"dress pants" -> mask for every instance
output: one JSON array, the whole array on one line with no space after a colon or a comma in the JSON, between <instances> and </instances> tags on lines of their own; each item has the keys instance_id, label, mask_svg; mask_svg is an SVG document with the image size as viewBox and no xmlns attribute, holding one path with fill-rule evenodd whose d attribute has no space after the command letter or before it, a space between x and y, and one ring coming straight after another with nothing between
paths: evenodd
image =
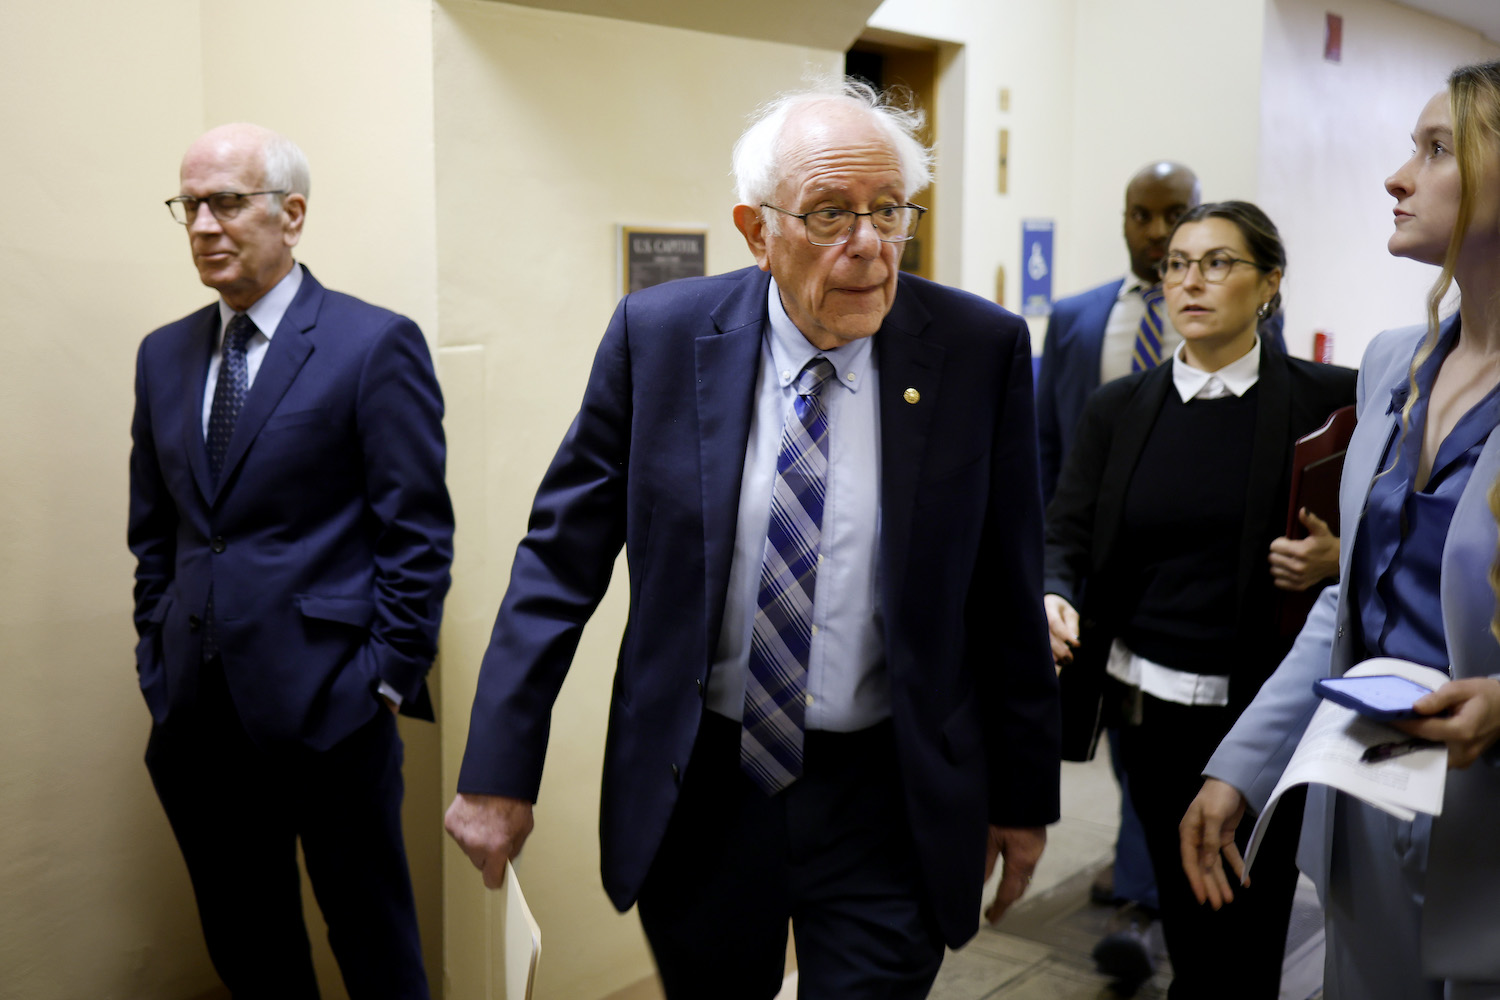
<instances>
[{"instance_id":1,"label":"dress pants","mask_svg":"<svg viewBox=\"0 0 1500 1000\"><path fill-rule=\"evenodd\" d=\"M204 665L195 701L153 728L146 756L147 767L187 863L210 956L236 1000L317 998L318 993L301 906L301 890L295 850L300 837L309 875L346 987L353 1000L428 998L400 822L403 750L392 713L378 705L369 723L325 752L298 746L264 748L255 744L240 725L217 657Z\"/></svg>"},{"instance_id":2,"label":"dress pants","mask_svg":"<svg viewBox=\"0 0 1500 1000\"><path fill-rule=\"evenodd\" d=\"M640 895L639 912L669 999L768 1000L781 989L789 919L795 936L801 998L925 998L942 961L945 946L919 879L890 721L852 734L807 732L803 775L780 793L767 797L739 768L740 723L706 711L670 824Z\"/></svg>"},{"instance_id":3,"label":"dress pants","mask_svg":"<svg viewBox=\"0 0 1500 1000\"><path fill-rule=\"evenodd\" d=\"M1291 908L1298 877L1295 860L1305 794L1295 790L1283 798L1258 853L1249 887L1235 885L1233 902L1217 911L1196 902L1182 869L1179 824L1201 786L1203 768L1234 720L1234 712L1224 707L1179 705L1144 694L1140 726L1122 726L1120 744L1133 802L1143 825L1157 881L1162 927L1173 969L1169 1000L1235 1000L1277 1000ZM1248 815L1241 824L1238 837L1242 853L1254 820Z\"/></svg>"},{"instance_id":4,"label":"dress pants","mask_svg":"<svg viewBox=\"0 0 1500 1000\"><path fill-rule=\"evenodd\" d=\"M1464 983L1424 978L1418 947L1432 817L1420 814L1409 823L1340 793L1335 804L1335 832L1326 911L1325 996L1330 1000L1497 1000L1500 996L1500 983Z\"/></svg>"}]
</instances>

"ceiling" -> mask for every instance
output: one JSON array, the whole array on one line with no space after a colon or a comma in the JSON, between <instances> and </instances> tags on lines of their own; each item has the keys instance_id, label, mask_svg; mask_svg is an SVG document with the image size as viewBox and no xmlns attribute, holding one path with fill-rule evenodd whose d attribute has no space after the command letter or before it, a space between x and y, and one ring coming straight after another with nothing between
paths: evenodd
<instances>
[{"instance_id":1,"label":"ceiling","mask_svg":"<svg viewBox=\"0 0 1500 1000\"><path fill-rule=\"evenodd\" d=\"M611 18L836 51L846 51L861 34L881 0L758 0L748 3L707 2L703 0L523 0L511 0L525 6Z\"/></svg>"},{"instance_id":2,"label":"ceiling","mask_svg":"<svg viewBox=\"0 0 1500 1000\"><path fill-rule=\"evenodd\" d=\"M1500 3L1495 0L1396 0L1403 5L1428 12L1478 31L1496 44L1500 44Z\"/></svg>"}]
</instances>

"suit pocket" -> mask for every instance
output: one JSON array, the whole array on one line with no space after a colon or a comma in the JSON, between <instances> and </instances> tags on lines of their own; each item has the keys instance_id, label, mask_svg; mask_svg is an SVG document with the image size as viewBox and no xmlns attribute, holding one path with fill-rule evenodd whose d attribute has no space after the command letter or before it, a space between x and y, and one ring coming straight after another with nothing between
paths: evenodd
<instances>
[{"instance_id":1,"label":"suit pocket","mask_svg":"<svg viewBox=\"0 0 1500 1000\"><path fill-rule=\"evenodd\" d=\"M320 407L282 413L276 413L267 418L262 428L262 433L312 426L325 425L330 421L328 407Z\"/></svg>"},{"instance_id":2,"label":"suit pocket","mask_svg":"<svg viewBox=\"0 0 1500 1000\"><path fill-rule=\"evenodd\" d=\"M296 598L299 609L304 617L348 625L367 630L374 618L374 603L365 598L322 596L301 593Z\"/></svg>"}]
</instances>

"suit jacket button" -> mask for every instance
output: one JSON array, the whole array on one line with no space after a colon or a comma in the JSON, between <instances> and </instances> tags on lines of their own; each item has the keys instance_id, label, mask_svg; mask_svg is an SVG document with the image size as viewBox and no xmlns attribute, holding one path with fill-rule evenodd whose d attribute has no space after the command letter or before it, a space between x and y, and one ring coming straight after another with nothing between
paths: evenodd
<instances>
[{"instance_id":1,"label":"suit jacket button","mask_svg":"<svg viewBox=\"0 0 1500 1000\"><path fill-rule=\"evenodd\" d=\"M216 554L221 553L226 549L226 544L222 536L215 536L210 543L210 549Z\"/></svg>"},{"instance_id":2,"label":"suit jacket button","mask_svg":"<svg viewBox=\"0 0 1500 1000\"><path fill-rule=\"evenodd\" d=\"M198 631L201 626L201 620L199 616L195 615L190 615L188 619L188 625L189 631L194 632Z\"/></svg>"},{"instance_id":3,"label":"suit jacket button","mask_svg":"<svg viewBox=\"0 0 1500 1000\"><path fill-rule=\"evenodd\" d=\"M695 683L698 696L702 698L704 694L704 688L702 678L695 679Z\"/></svg>"},{"instance_id":4,"label":"suit jacket button","mask_svg":"<svg viewBox=\"0 0 1500 1000\"><path fill-rule=\"evenodd\" d=\"M680 784L680 769L675 763L671 765L671 773L675 783Z\"/></svg>"}]
</instances>

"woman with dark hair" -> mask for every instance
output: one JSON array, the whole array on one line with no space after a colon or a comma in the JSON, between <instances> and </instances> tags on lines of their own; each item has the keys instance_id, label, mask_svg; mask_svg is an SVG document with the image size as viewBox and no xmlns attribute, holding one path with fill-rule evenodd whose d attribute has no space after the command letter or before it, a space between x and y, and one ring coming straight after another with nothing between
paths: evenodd
<instances>
[{"instance_id":1,"label":"woman with dark hair","mask_svg":"<svg viewBox=\"0 0 1500 1000\"><path fill-rule=\"evenodd\" d=\"M1355 372L1262 349L1256 322L1276 311L1286 255L1275 227L1256 205L1234 201L1201 205L1179 219L1160 267L1169 316L1184 340L1170 363L1105 385L1089 401L1046 518L1046 606L1064 688L1064 728L1091 744L1103 708L1120 726L1121 759L1157 874L1162 925L1174 974L1170 998L1277 997L1295 875L1293 829L1271 838L1243 906L1215 914L1201 909L1179 864L1178 822L1200 784L1203 764L1290 646L1279 630L1279 601L1267 554L1285 523L1293 444L1354 398Z\"/></svg>"},{"instance_id":2,"label":"woman with dark hair","mask_svg":"<svg viewBox=\"0 0 1500 1000\"><path fill-rule=\"evenodd\" d=\"M1500 61L1460 68L1423 109L1413 136L1416 150L1385 184L1396 201L1390 253L1441 266L1424 326L1387 331L1371 342L1360 369L1359 423L1346 456L1341 501L1345 541L1341 583L1324 591L1290 653L1204 769L1208 779L1182 822L1181 862L1197 896L1217 909L1242 894L1230 879L1243 868L1232 838L1247 807L1262 808L1317 704L1311 684L1373 656L1396 656L1447 671L1453 679L1415 703L1422 719L1394 724L1410 735L1446 744L1449 769L1441 814L1405 822L1321 785L1309 787L1299 863L1319 887L1328 925L1324 994L1332 1000L1463 1000L1500 997L1500 693L1500 645L1490 627L1497 609L1491 574L1497 553L1496 491L1500 473L1500 320ZM1438 307L1454 283L1463 291L1457 314L1440 320Z\"/></svg>"}]
</instances>

